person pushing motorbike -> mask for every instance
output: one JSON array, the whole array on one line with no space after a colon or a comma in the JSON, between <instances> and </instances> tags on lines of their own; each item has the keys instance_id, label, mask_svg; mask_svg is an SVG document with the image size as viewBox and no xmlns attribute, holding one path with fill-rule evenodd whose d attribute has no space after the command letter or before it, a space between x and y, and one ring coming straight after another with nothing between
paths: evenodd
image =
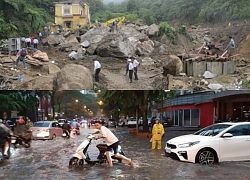
<instances>
[{"instance_id":1,"label":"person pushing motorbike","mask_svg":"<svg viewBox=\"0 0 250 180\"><path fill-rule=\"evenodd\" d=\"M107 147L107 151L105 152L106 158L107 156L108 163L110 167L113 167L113 164L110 156L110 152L113 148L114 153L114 157L127 161L129 165L132 165L132 161L131 159L119 154L118 153L118 149L119 141L117 137L107 128L104 125L103 127L101 122L97 120L96 122L95 120L95 126L99 130L91 134L101 134L101 136L96 137L96 140L105 138L106 139Z\"/></svg>"},{"instance_id":2,"label":"person pushing motorbike","mask_svg":"<svg viewBox=\"0 0 250 180\"><path fill-rule=\"evenodd\" d=\"M2 148L2 152L3 156L4 159L8 159L9 157L8 153L10 145L9 137L14 134L13 133L9 128L7 128L1 121L0 126L0 148Z\"/></svg>"},{"instance_id":3,"label":"person pushing motorbike","mask_svg":"<svg viewBox=\"0 0 250 180\"><path fill-rule=\"evenodd\" d=\"M69 125L67 120L65 120L63 126L62 124L63 133L67 133L66 134L69 139L70 135L71 126Z\"/></svg>"}]
</instances>

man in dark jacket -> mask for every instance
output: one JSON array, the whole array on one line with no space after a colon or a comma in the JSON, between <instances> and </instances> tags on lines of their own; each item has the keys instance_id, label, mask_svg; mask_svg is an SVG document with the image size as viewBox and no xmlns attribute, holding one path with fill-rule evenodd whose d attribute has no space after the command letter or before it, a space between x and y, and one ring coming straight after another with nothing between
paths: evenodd
<instances>
[{"instance_id":1,"label":"man in dark jacket","mask_svg":"<svg viewBox=\"0 0 250 180\"><path fill-rule=\"evenodd\" d=\"M16 135L20 137L20 138L24 140L25 144L26 148L27 147L31 146L27 143L31 141L32 135L30 131L29 133L29 128L25 123L25 122L21 116L20 119L18 121L17 125L14 130L14 135Z\"/></svg>"},{"instance_id":2,"label":"man in dark jacket","mask_svg":"<svg viewBox=\"0 0 250 180\"><path fill-rule=\"evenodd\" d=\"M65 120L63 126L62 124L63 133L66 133L68 138L69 136L70 138L70 130L71 128L67 121L68 120Z\"/></svg>"}]
</instances>

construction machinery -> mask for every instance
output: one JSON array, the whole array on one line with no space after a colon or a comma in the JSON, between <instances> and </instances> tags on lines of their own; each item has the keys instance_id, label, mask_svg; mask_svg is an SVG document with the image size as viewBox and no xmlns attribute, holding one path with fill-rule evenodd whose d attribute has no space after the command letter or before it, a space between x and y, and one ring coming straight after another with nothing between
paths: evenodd
<instances>
[{"instance_id":1,"label":"construction machinery","mask_svg":"<svg viewBox=\"0 0 250 180\"><path fill-rule=\"evenodd\" d=\"M117 25L119 26L120 25L124 22L126 18L124 16L122 17L113 18L109 20L104 23L104 26L108 26L115 21L117 21Z\"/></svg>"}]
</instances>

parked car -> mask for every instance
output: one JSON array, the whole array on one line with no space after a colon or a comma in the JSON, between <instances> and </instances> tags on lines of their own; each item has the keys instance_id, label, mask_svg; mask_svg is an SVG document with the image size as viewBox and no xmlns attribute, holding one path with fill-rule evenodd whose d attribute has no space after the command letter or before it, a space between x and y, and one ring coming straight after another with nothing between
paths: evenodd
<instances>
[{"instance_id":1,"label":"parked car","mask_svg":"<svg viewBox=\"0 0 250 180\"><path fill-rule=\"evenodd\" d=\"M54 121L39 121L34 123L33 127L31 127L32 133L32 138L35 139L53 139L57 137L61 137L63 133L63 132L62 128L58 127Z\"/></svg>"},{"instance_id":2,"label":"parked car","mask_svg":"<svg viewBox=\"0 0 250 180\"><path fill-rule=\"evenodd\" d=\"M117 126L116 123L115 119L109 119L107 123L107 127L116 127Z\"/></svg>"},{"instance_id":3,"label":"parked car","mask_svg":"<svg viewBox=\"0 0 250 180\"><path fill-rule=\"evenodd\" d=\"M16 126L17 122L17 119L18 121L20 116L13 116L11 117L9 118L11 119L6 120L6 122L10 127L12 131L13 131Z\"/></svg>"},{"instance_id":4,"label":"parked car","mask_svg":"<svg viewBox=\"0 0 250 180\"><path fill-rule=\"evenodd\" d=\"M127 124L127 120L125 119L120 119L118 125L120 127L125 127Z\"/></svg>"},{"instance_id":5,"label":"parked car","mask_svg":"<svg viewBox=\"0 0 250 180\"><path fill-rule=\"evenodd\" d=\"M130 128L136 127L137 122L136 118L132 117L130 117L127 123L127 126Z\"/></svg>"},{"instance_id":6,"label":"parked car","mask_svg":"<svg viewBox=\"0 0 250 180\"><path fill-rule=\"evenodd\" d=\"M172 120L171 119L167 117L168 118L163 118L163 122L162 123L164 127L168 127L172 126Z\"/></svg>"},{"instance_id":7,"label":"parked car","mask_svg":"<svg viewBox=\"0 0 250 180\"><path fill-rule=\"evenodd\" d=\"M193 134L176 137L167 141L165 148L165 154L171 157L176 158L181 161L204 164L212 164L221 162L226 161L239 161L250 160L250 126L250 122L238 122L240 123L225 122L211 125L198 131Z\"/></svg>"}]
</instances>

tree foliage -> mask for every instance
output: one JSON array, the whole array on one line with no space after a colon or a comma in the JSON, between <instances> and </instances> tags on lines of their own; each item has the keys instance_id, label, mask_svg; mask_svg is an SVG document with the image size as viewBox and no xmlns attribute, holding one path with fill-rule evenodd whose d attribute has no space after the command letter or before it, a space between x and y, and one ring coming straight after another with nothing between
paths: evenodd
<instances>
[{"instance_id":1,"label":"tree foliage","mask_svg":"<svg viewBox=\"0 0 250 180\"><path fill-rule=\"evenodd\" d=\"M96 19L100 22L105 22L110 19L115 17L126 16L130 21L135 22L137 18L142 20L147 24L177 21L183 24L205 23L207 22L212 23L241 20L250 18L250 1L242 0L208 0L204 1L200 0L143 0L125 0L121 4L113 3L109 3L108 5L104 5L102 0L83 0L90 5L91 22L95 22ZM29 36L43 29L47 22L54 22L54 1L48 0L0 0L0 39L21 36Z\"/></svg>"}]
</instances>

